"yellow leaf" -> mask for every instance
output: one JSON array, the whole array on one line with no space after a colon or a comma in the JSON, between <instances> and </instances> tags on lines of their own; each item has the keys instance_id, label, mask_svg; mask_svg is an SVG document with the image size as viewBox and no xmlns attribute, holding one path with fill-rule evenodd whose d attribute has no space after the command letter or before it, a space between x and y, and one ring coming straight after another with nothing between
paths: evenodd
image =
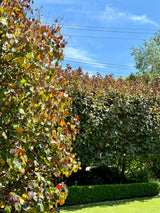
<instances>
[{"instance_id":1,"label":"yellow leaf","mask_svg":"<svg viewBox=\"0 0 160 213\"><path fill-rule=\"evenodd\" d=\"M15 195L17 193L13 192L11 192L9 193Z\"/></svg>"},{"instance_id":2,"label":"yellow leaf","mask_svg":"<svg viewBox=\"0 0 160 213\"><path fill-rule=\"evenodd\" d=\"M23 200L25 199L19 198L20 204L23 205L25 201Z\"/></svg>"},{"instance_id":3,"label":"yellow leaf","mask_svg":"<svg viewBox=\"0 0 160 213\"><path fill-rule=\"evenodd\" d=\"M4 208L5 207L5 203L4 202L0 202L0 208Z\"/></svg>"},{"instance_id":4,"label":"yellow leaf","mask_svg":"<svg viewBox=\"0 0 160 213\"><path fill-rule=\"evenodd\" d=\"M76 128L71 124L70 128L71 126L71 130L74 130Z\"/></svg>"},{"instance_id":5,"label":"yellow leaf","mask_svg":"<svg viewBox=\"0 0 160 213\"><path fill-rule=\"evenodd\" d=\"M24 58L22 57L17 57L17 61L21 66L24 62Z\"/></svg>"},{"instance_id":6,"label":"yellow leaf","mask_svg":"<svg viewBox=\"0 0 160 213\"><path fill-rule=\"evenodd\" d=\"M73 173L74 171L76 173L78 170L79 169L74 167L73 169Z\"/></svg>"},{"instance_id":7,"label":"yellow leaf","mask_svg":"<svg viewBox=\"0 0 160 213\"><path fill-rule=\"evenodd\" d=\"M2 158L1 160L1 165L4 166L5 164L5 162Z\"/></svg>"},{"instance_id":8,"label":"yellow leaf","mask_svg":"<svg viewBox=\"0 0 160 213\"><path fill-rule=\"evenodd\" d=\"M13 55L9 54L5 56L5 58L7 61L11 61L12 60L12 56Z\"/></svg>"},{"instance_id":9,"label":"yellow leaf","mask_svg":"<svg viewBox=\"0 0 160 213\"><path fill-rule=\"evenodd\" d=\"M15 83L12 83L8 85L8 88L14 88L15 87Z\"/></svg>"},{"instance_id":10,"label":"yellow leaf","mask_svg":"<svg viewBox=\"0 0 160 213\"><path fill-rule=\"evenodd\" d=\"M39 127L36 129L40 130L41 128L41 126L37 126Z\"/></svg>"},{"instance_id":11,"label":"yellow leaf","mask_svg":"<svg viewBox=\"0 0 160 213\"><path fill-rule=\"evenodd\" d=\"M36 58L38 61L40 59L40 55L39 54Z\"/></svg>"},{"instance_id":12,"label":"yellow leaf","mask_svg":"<svg viewBox=\"0 0 160 213\"><path fill-rule=\"evenodd\" d=\"M67 177L69 177L71 174L71 172L67 171L66 170L63 174Z\"/></svg>"},{"instance_id":13,"label":"yellow leaf","mask_svg":"<svg viewBox=\"0 0 160 213\"><path fill-rule=\"evenodd\" d=\"M20 156L19 155L19 152L18 152L13 155L16 157Z\"/></svg>"},{"instance_id":14,"label":"yellow leaf","mask_svg":"<svg viewBox=\"0 0 160 213\"><path fill-rule=\"evenodd\" d=\"M40 104L35 104L36 105L34 105L36 109Z\"/></svg>"},{"instance_id":15,"label":"yellow leaf","mask_svg":"<svg viewBox=\"0 0 160 213\"><path fill-rule=\"evenodd\" d=\"M44 91L42 91L38 94L41 95L45 94L44 93Z\"/></svg>"},{"instance_id":16,"label":"yellow leaf","mask_svg":"<svg viewBox=\"0 0 160 213\"><path fill-rule=\"evenodd\" d=\"M20 157L22 161L22 164L25 165L26 163L26 161L23 155L20 156L22 157ZM22 172L22 175L24 171L25 173L25 170L20 172Z\"/></svg>"},{"instance_id":17,"label":"yellow leaf","mask_svg":"<svg viewBox=\"0 0 160 213\"><path fill-rule=\"evenodd\" d=\"M51 78L50 82L52 83L56 80L54 78Z\"/></svg>"},{"instance_id":18,"label":"yellow leaf","mask_svg":"<svg viewBox=\"0 0 160 213\"><path fill-rule=\"evenodd\" d=\"M22 196L23 199L26 200L24 199L29 199L28 195L24 193Z\"/></svg>"},{"instance_id":19,"label":"yellow leaf","mask_svg":"<svg viewBox=\"0 0 160 213\"><path fill-rule=\"evenodd\" d=\"M0 10L0 14L1 16L4 12L3 8L1 6Z\"/></svg>"},{"instance_id":20,"label":"yellow leaf","mask_svg":"<svg viewBox=\"0 0 160 213\"><path fill-rule=\"evenodd\" d=\"M56 135L56 130L54 130L52 131L53 135Z\"/></svg>"},{"instance_id":21,"label":"yellow leaf","mask_svg":"<svg viewBox=\"0 0 160 213\"><path fill-rule=\"evenodd\" d=\"M56 209L58 205L58 200L55 204Z\"/></svg>"},{"instance_id":22,"label":"yellow leaf","mask_svg":"<svg viewBox=\"0 0 160 213\"><path fill-rule=\"evenodd\" d=\"M23 128L21 127L17 127L16 130L17 133L21 133L23 130Z\"/></svg>"},{"instance_id":23,"label":"yellow leaf","mask_svg":"<svg viewBox=\"0 0 160 213\"><path fill-rule=\"evenodd\" d=\"M28 59L31 59L32 58L32 54L31 53L27 53L27 55L26 55Z\"/></svg>"}]
</instances>

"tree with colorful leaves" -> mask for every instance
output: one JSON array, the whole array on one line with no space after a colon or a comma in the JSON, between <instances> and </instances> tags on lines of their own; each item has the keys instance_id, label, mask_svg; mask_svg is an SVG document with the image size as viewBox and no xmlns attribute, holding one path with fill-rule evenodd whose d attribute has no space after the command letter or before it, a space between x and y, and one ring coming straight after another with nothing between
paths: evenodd
<instances>
[{"instance_id":1,"label":"tree with colorful leaves","mask_svg":"<svg viewBox=\"0 0 160 213\"><path fill-rule=\"evenodd\" d=\"M55 208L58 204L62 205L67 197L67 189L64 183L58 183L56 179L63 174L69 176L73 171L76 172L79 166L72 151L71 144L75 137L80 120L75 116L69 116L69 109L71 105L71 100L65 87L65 78L59 76L60 69L58 64L63 58L63 49L66 43L63 37L60 33L60 28L56 23L51 26L42 25L40 21L32 16L33 12L31 5L30 0L2 0L0 7L0 208L5 212L46 212L44 211L56 212Z\"/></svg>"}]
</instances>

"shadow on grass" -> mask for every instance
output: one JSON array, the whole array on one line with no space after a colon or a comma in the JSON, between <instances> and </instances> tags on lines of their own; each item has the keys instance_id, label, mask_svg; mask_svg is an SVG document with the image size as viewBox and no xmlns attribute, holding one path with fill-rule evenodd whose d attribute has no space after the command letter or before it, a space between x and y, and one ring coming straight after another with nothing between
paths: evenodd
<instances>
[{"instance_id":1,"label":"shadow on grass","mask_svg":"<svg viewBox=\"0 0 160 213\"><path fill-rule=\"evenodd\" d=\"M82 204L78 205L70 206L61 207L60 210L70 211L74 211L87 208L102 207L112 206L116 206L130 203L133 203L137 201L140 202L147 202L152 199L156 197L142 197L144 198L139 198L127 199L112 201L107 201L92 203L86 204Z\"/></svg>"}]
</instances>

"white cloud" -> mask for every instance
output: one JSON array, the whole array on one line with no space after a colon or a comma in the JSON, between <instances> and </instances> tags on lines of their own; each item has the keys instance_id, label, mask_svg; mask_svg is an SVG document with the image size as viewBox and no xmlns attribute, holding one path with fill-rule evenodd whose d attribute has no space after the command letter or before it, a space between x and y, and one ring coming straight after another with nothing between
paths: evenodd
<instances>
[{"instance_id":1,"label":"white cloud","mask_svg":"<svg viewBox=\"0 0 160 213\"><path fill-rule=\"evenodd\" d=\"M102 68L106 67L102 64L97 62L93 59L90 56L89 58L90 53L89 53L85 50L79 48L67 47L66 47L64 51L64 57L65 55L64 59L69 60L76 61L77 63L80 62L84 62L84 63L89 65L93 67Z\"/></svg>"},{"instance_id":2,"label":"white cloud","mask_svg":"<svg viewBox=\"0 0 160 213\"><path fill-rule=\"evenodd\" d=\"M111 22L116 21L120 19L125 19L127 17L127 13L122 12L117 9L113 8L108 5L107 5L105 9L105 10L100 17L103 21Z\"/></svg>"},{"instance_id":3,"label":"white cloud","mask_svg":"<svg viewBox=\"0 0 160 213\"><path fill-rule=\"evenodd\" d=\"M131 20L143 23L147 23L153 25L157 27L159 27L159 25L155 22L152 20L146 17L148 16L144 15L140 16L134 15L133 14L130 18L130 20Z\"/></svg>"},{"instance_id":4,"label":"white cloud","mask_svg":"<svg viewBox=\"0 0 160 213\"><path fill-rule=\"evenodd\" d=\"M157 23L150 19L144 14L140 16L138 15L127 12L119 11L121 10L112 7L108 5L107 5L104 12L99 17L101 20L109 24L114 23L112 22L129 21L136 22L140 24L149 24L153 25L157 27L159 27L159 25Z\"/></svg>"}]
</instances>

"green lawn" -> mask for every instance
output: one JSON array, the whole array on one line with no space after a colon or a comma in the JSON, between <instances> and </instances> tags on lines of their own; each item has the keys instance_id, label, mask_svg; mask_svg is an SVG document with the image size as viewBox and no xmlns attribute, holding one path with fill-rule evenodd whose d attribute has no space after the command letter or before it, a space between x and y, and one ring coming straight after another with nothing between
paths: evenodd
<instances>
[{"instance_id":1,"label":"green lawn","mask_svg":"<svg viewBox=\"0 0 160 213\"><path fill-rule=\"evenodd\" d=\"M61 210L62 213L160 213L160 198L136 198L134 199L130 199L115 201L110 201L95 203L85 205L81 205L68 207L62 207Z\"/></svg>"}]
</instances>

